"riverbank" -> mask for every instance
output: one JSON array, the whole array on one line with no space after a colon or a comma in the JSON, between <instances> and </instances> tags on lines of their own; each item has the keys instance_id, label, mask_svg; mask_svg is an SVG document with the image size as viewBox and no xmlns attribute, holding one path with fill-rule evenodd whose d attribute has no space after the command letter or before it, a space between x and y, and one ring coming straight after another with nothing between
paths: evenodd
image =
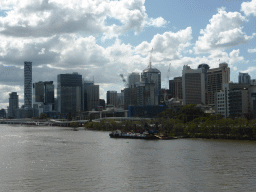
<instances>
[{"instance_id":1,"label":"riverbank","mask_svg":"<svg viewBox=\"0 0 256 192\"><path fill-rule=\"evenodd\" d=\"M119 129L123 132L142 132L146 130L157 130L159 131L158 135L165 135L169 137L195 138L218 139L241 140L256 140L256 120L250 121L245 120L247 119L234 119L236 120L228 119L222 119L213 121L209 120L204 122L191 121L193 122L182 123L179 119L167 119L159 118L159 119L148 121L147 122L143 121L129 122L128 121L118 122L111 120L105 120L99 123L94 122L90 122L84 125L91 130L112 131Z\"/></svg>"}]
</instances>

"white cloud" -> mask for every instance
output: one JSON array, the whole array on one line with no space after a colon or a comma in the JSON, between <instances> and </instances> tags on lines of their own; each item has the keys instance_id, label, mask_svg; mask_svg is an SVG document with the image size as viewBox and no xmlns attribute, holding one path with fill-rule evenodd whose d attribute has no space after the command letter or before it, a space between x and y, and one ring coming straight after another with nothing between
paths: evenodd
<instances>
[{"instance_id":1,"label":"white cloud","mask_svg":"<svg viewBox=\"0 0 256 192\"><path fill-rule=\"evenodd\" d=\"M13 8L7 12L7 17L0 17L0 33L6 36L23 37L50 37L57 34L66 34L79 33L83 35L94 35L103 34L107 38L111 38L117 35L123 34L133 29L137 34L146 26L151 26L160 27L168 23L161 17L155 18L148 18L144 4L145 0L123 0L119 1L99 0L95 1L91 0L86 1L80 0L71 0L73 1L65 0L61 1L57 0L36 0L14 1L14 0L9 3L5 3L4 6L11 7ZM107 23L108 19L118 20L119 24L113 23Z\"/></svg>"},{"instance_id":2,"label":"white cloud","mask_svg":"<svg viewBox=\"0 0 256 192\"><path fill-rule=\"evenodd\" d=\"M149 43L145 41L138 45L135 49L136 52L141 54L144 55L149 55L149 51L153 48L154 61L157 62L162 62L171 61L171 60L180 58L182 53L186 48L190 46L190 41L192 38L192 31L191 27L187 27L186 29L182 30L179 31L175 33L171 32L166 32L163 34L158 34L154 36L150 43Z\"/></svg>"},{"instance_id":3,"label":"white cloud","mask_svg":"<svg viewBox=\"0 0 256 192\"><path fill-rule=\"evenodd\" d=\"M246 16L248 16L252 14L252 15L256 16L256 0L252 0L251 2L243 2L241 5L241 11L243 11Z\"/></svg>"},{"instance_id":4,"label":"white cloud","mask_svg":"<svg viewBox=\"0 0 256 192\"><path fill-rule=\"evenodd\" d=\"M256 49L248 49L248 52L251 53L256 53Z\"/></svg>"},{"instance_id":5,"label":"white cloud","mask_svg":"<svg viewBox=\"0 0 256 192\"><path fill-rule=\"evenodd\" d=\"M233 50L229 53L219 50L212 51L209 56L191 57L183 57L177 60L174 60L172 63L172 68L182 70L182 68L184 65L188 65L195 69L196 67L197 69L198 65L204 63L209 65L211 69L212 68L216 68L219 67L219 64L224 62L228 63L229 67L233 69L237 66L246 61L244 61L244 57L242 56L240 56L240 51L238 48L237 50Z\"/></svg>"},{"instance_id":6,"label":"white cloud","mask_svg":"<svg viewBox=\"0 0 256 192\"><path fill-rule=\"evenodd\" d=\"M162 18L163 17L159 17L155 19L152 18L150 19L149 20L146 24L150 26L161 27L167 24L167 21Z\"/></svg>"},{"instance_id":7,"label":"white cloud","mask_svg":"<svg viewBox=\"0 0 256 192\"><path fill-rule=\"evenodd\" d=\"M238 50L234 50L229 53L230 59L229 58L229 63L232 64L238 63L244 60L244 57L243 56L239 56L240 52L239 48Z\"/></svg>"},{"instance_id":8,"label":"white cloud","mask_svg":"<svg viewBox=\"0 0 256 192\"><path fill-rule=\"evenodd\" d=\"M217 14L213 16L210 20L210 25L209 23L203 31L201 28L200 34L203 36L199 36L198 41L197 39L194 49L196 54L197 53L205 53L210 52L214 50L220 49L224 49L230 47L232 47L238 44L245 43L253 38L254 34L252 36L248 36L241 30L243 29L242 25L246 20L247 19L238 12L227 12L222 8L223 9L219 9Z\"/></svg>"},{"instance_id":9,"label":"white cloud","mask_svg":"<svg viewBox=\"0 0 256 192\"><path fill-rule=\"evenodd\" d=\"M245 73L250 73L248 74L253 73L255 73L256 69L256 67L250 67L245 70L240 72Z\"/></svg>"},{"instance_id":10,"label":"white cloud","mask_svg":"<svg viewBox=\"0 0 256 192\"><path fill-rule=\"evenodd\" d=\"M13 92L17 92L17 93L19 96L19 101L23 103L23 88L22 86L14 85L16 86L6 85L1 85L0 83L0 109L4 108L6 109L9 104L9 93Z\"/></svg>"}]
</instances>

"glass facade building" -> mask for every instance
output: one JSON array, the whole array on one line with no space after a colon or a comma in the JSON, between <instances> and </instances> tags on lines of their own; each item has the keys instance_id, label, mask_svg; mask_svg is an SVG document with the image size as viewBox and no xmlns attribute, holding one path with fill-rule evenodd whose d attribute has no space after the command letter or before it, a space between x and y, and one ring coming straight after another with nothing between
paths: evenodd
<instances>
[{"instance_id":1,"label":"glass facade building","mask_svg":"<svg viewBox=\"0 0 256 192\"><path fill-rule=\"evenodd\" d=\"M71 74L59 74L57 77L57 90L58 112L62 113L63 114L74 113L79 111L82 110L82 100L83 102L82 93L82 76L77 73L73 73Z\"/></svg>"},{"instance_id":2,"label":"glass facade building","mask_svg":"<svg viewBox=\"0 0 256 192\"><path fill-rule=\"evenodd\" d=\"M25 108L32 108L32 62L28 62L26 60L24 63L24 104Z\"/></svg>"},{"instance_id":3,"label":"glass facade building","mask_svg":"<svg viewBox=\"0 0 256 192\"><path fill-rule=\"evenodd\" d=\"M8 113L8 117L13 118L15 118L15 110L19 108L19 95L18 97L17 92L13 92L9 94L9 104Z\"/></svg>"}]
</instances>

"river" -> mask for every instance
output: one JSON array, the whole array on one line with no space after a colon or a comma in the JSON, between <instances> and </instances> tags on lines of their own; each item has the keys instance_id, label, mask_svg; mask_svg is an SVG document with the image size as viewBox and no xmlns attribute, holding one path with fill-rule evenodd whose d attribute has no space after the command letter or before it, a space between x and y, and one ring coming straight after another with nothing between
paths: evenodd
<instances>
[{"instance_id":1,"label":"river","mask_svg":"<svg viewBox=\"0 0 256 192\"><path fill-rule=\"evenodd\" d=\"M196 139L158 140L149 141L145 140L115 139L108 137L109 132L88 131L81 128L77 131L73 131L69 128L65 127L39 127L14 125L14 126L1 124L0 127L0 191L22 191L26 192L33 191L47 191L51 192L56 191L145 191L246 191L256 191L256 142L252 141L240 141Z\"/></svg>"}]
</instances>

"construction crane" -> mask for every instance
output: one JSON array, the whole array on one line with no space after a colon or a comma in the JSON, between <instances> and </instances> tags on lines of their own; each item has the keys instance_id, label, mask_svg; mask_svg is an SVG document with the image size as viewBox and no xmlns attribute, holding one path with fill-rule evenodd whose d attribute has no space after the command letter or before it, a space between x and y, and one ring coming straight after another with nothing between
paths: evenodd
<instances>
[{"instance_id":1,"label":"construction crane","mask_svg":"<svg viewBox=\"0 0 256 192\"><path fill-rule=\"evenodd\" d=\"M153 67L152 66L152 57L153 47L152 50L150 52L149 64L149 68Z\"/></svg>"},{"instance_id":2,"label":"construction crane","mask_svg":"<svg viewBox=\"0 0 256 192\"><path fill-rule=\"evenodd\" d=\"M168 89L169 81L170 76L170 72L171 62L169 65L168 71L166 77L166 89Z\"/></svg>"},{"instance_id":3,"label":"construction crane","mask_svg":"<svg viewBox=\"0 0 256 192\"><path fill-rule=\"evenodd\" d=\"M170 89L168 88L169 82L170 72L171 64L170 62L167 75L166 88L165 92L164 93L164 100L165 102L168 101L168 96L167 89Z\"/></svg>"},{"instance_id":4,"label":"construction crane","mask_svg":"<svg viewBox=\"0 0 256 192\"><path fill-rule=\"evenodd\" d=\"M123 82L125 87L129 86L128 85L128 84L126 80L127 79L125 79L123 74L120 74L120 76Z\"/></svg>"}]
</instances>

